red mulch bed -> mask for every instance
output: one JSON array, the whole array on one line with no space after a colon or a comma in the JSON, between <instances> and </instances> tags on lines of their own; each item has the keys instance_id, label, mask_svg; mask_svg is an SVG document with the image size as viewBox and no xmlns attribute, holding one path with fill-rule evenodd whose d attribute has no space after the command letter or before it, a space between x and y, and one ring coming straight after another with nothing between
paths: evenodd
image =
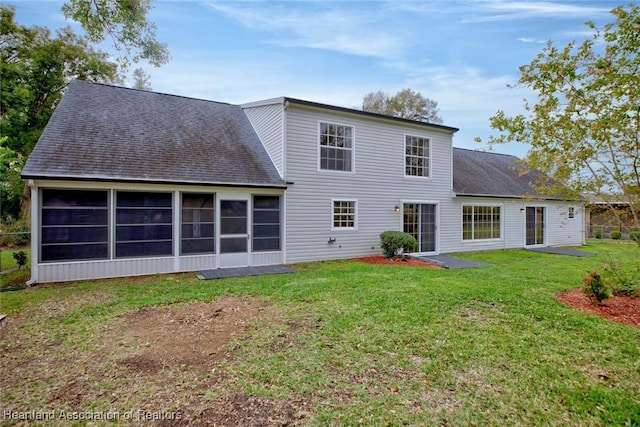
<instances>
[{"instance_id":1,"label":"red mulch bed","mask_svg":"<svg viewBox=\"0 0 640 427\"><path fill-rule=\"evenodd\" d=\"M616 295L604 301L599 305L594 304L584 293L581 289L573 289L575 290L566 291L558 294L557 297L560 301L575 309L603 317L621 323L635 327L640 329L640 297L633 297L622 295Z\"/></svg>"},{"instance_id":2,"label":"red mulch bed","mask_svg":"<svg viewBox=\"0 0 640 427\"><path fill-rule=\"evenodd\" d=\"M368 257L355 258L355 260L371 264L394 265L422 267L427 268L437 269L441 269L442 267L436 264L407 257L397 256L393 258L389 259L382 256L372 256Z\"/></svg>"}]
</instances>

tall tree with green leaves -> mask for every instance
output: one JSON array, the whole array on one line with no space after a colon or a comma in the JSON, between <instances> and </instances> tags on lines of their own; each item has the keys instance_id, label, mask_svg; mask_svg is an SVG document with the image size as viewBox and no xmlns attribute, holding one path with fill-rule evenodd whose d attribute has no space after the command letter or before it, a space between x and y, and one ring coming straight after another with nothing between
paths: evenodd
<instances>
[{"instance_id":1,"label":"tall tree with green leaves","mask_svg":"<svg viewBox=\"0 0 640 427\"><path fill-rule=\"evenodd\" d=\"M118 81L118 65L110 61L107 54L93 49L85 39L73 33L70 28L58 30L54 38L49 29L42 27L25 27L15 22L15 8L0 5L0 97L0 130L2 137L3 161L8 162L11 158L11 167L7 164L3 165L4 170L15 170L16 161L23 161L30 154L67 86L72 79L80 79L98 82L111 82ZM6 207L15 206L7 200L22 196L22 182L12 182L8 195L2 189L3 216L17 217L18 213ZM0 178L5 183L8 178L4 175Z\"/></svg>"},{"instance_id":2,"label":"tall tree with green leaves","mask_svg":"<svg viewBox=\"0 0 640 427\"><path fill-rule=\"evenodd\" d=\"M527 166L539 169L570 187L576 196L582 194L594 196L607 202L623 202L629 207L632 221L640 226L640 5L630 4L614 8L611 12L615 20L599 28L592 22L585 23L592 32L592 37L580 43L573 42L564 47L557 47L550 41L531 63L520 67L521 75L517 85L531 88L538 95L533 103L525 100L525 113L510 117L502 110L490 118L491 127L501 132L500 136L490 138L489 144L516 142L527 144L531 147L526 160Z\"/></svg>"},{"instance_id":3,"label":"tall tree with green leaves","mask_svg":"<svg viewBox=\"0 0 640 427\"><path fill-rule=\"evenodd\" d=\"M151 9L152 0L67 0L62 9L67 19L71 19L80 24L85 31L87 39L91 42L100 43L110 37L116 49L122 53L118 59L123 68L127 68L130 64L145 60L154 66L158 67L168 62L170 57L167 45L156 40L155 24L146 19Z\"/></svg>"},{"instance_id":4,"label":"tall tree with green leaves","mask_svg":"<svg viewBox=\"0 0 640 427\"><path fill-rule=\"evenodd\" d=\"M441 124L443 121L439 114L438 102L424 96L419 92L407 88L400 91L393 95L386 94L382 91L372 92L364 96L362 110L402 118L433 123Z\"/></svg>"}]
</instances>

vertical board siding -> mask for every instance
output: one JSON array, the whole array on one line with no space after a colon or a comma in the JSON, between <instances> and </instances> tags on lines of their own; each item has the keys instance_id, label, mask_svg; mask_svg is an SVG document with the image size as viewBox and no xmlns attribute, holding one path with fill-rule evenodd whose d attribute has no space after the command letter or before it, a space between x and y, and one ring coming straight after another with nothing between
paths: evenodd
<instances>
[{"instance_id":1,"label":"vertical board siding","mask_svg":"<svg viewBox=\"0 0 640 427\"><path fill-rule=\"evenodd\" d=\"M118 260L43 264L38 264L38 274L39 282L53 282L58 281L81 280L115 277L143 275L165 273L169 273L174 271L173 257L164 258L146 258Z\"/></svg>"},{"instance_id":2,"label":"vertical board siding","mask_svg":"<svg viewBox=\"0 0 640 427\"><path fill-rule=\"evenodd\" d=\"M422 125L413 126L375 120L334 111L320 111L290 106L287 111L286 160L286 180L294 182L287 191L287 222L286 233L287 245L286 262L347 258L381 253L379 235L385 230L402 230L402 213L393 210L405 200L443 201L451 199L451 135ZM319 120L354 127L353 152L355 160L353 173L318 170L318 124ZM404 177L405 157L404 142L405 134L427 137L431 139L431 178ZM357 230L332 230L332 200L357 200ZM329 243L330 238L336 241Z\"/></svg>"},{"instance_id":3,"label":"vertical board siding","mask_svg":"<svg viewBox=\"0 0 640 427\"><path fill-rule=\"evenodd\" d=\"M209 254L204 255L197 255L183 256L179 257L179 271L184 272L195 271L209 269L214 269L218 267L217 255Z\"/></svg>"},{"instance_id":4,"label":"vertical board siding","mask_svg":"<svg viewBox=\"0 0 640 427\"><path fill-rule=\"evenodd\" d=\"M250 265L255 266L275 265L284 263L284 255L282 251L278 252L255 252L250 254Z\"/></svg>"},{"instance_id":5,"label":"vertical board siding","mask_svg":"<svg viewBox=\"0 0 640 427\"><path fill-rule=\"evenodd\" d=\"M244 111L252 124L256 132L266 149L281 177L284 177L284 113L282 103L250 107L244 107Z\"/></svg>"}]
</instances>

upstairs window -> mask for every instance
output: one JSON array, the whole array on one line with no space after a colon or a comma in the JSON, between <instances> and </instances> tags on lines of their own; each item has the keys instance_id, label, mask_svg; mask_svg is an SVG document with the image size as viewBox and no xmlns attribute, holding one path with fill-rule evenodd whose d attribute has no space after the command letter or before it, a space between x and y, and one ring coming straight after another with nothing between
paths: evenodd
<instances>
[{"instance_id":1,"label":"upstairs window","mask_svg":"<svg viewBox=\"0 0 640 427\"><path fill-rule=\"evenodd\" d=\"M405 135L405 175L407 176L430 177L430 140L427 138Z\"/></svg>"},{"instance_id":2,"label":"upstairs window","mask_svg":"<svg viewBox=\"0 0 640 427\"><path fill-rule=\"evenodd\" d=\"M347 172L351 172L353 168L353 128L348 126L334 124L321 122L320 127L319 143L320 147L320 169Z\"/></svg>"}]
</instances>

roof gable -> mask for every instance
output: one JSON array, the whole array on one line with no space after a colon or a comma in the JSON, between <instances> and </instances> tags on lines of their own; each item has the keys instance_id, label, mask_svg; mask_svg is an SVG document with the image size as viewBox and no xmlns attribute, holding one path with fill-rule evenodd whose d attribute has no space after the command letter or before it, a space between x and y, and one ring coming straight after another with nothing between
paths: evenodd
<instances>
[{"instance_id":1,"label":"roof gable","mask_svg":"<svg viewBox=\"0 0 640 427\"><path fill-rule=\"evenodd\" d=\"M242 109L233 105L75 80L71 83L23 169L23 178L59 178L238 185L285 186L276 169Z\"/></svg>"}]
</instances>

